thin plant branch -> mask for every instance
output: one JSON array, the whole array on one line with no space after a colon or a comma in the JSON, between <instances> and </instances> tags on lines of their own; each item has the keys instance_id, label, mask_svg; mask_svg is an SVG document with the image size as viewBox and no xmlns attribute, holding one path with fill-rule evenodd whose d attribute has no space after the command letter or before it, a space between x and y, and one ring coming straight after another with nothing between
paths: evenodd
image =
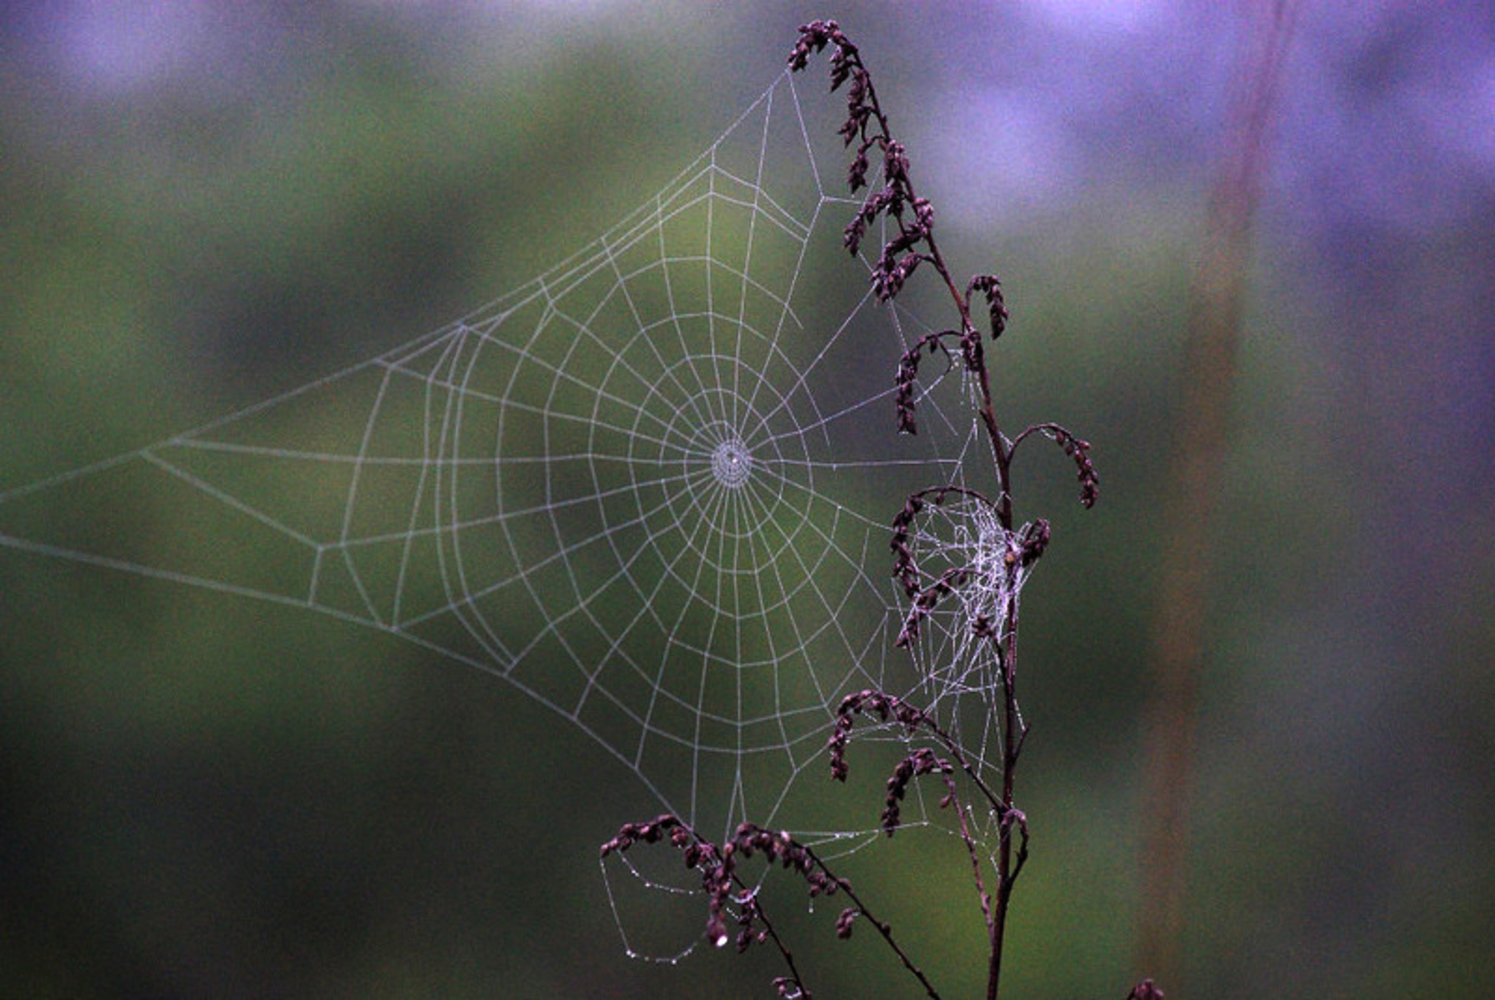
<instances>
[{"instance_id":1,"label":"thin plant branch","mask_svg":"<svg viewBox=\"0 0 1495 1000\"><path fill-rule=\"evenodd\" d=\"M911 492L891 524L892 574L910 603L895 645L913 647L923 626L947 603L975 598L977 611L967 611L969 638L958 656L992 657L996 672L983 689L989 700L984 708L1000 721L999 783L990 781L985 760L974 760L931 712L885 691L869 689L845 696L836 708L827 748L832 779L844 781L849 774L848 748L858 716L873 715L881 725L901 727L910 747L887 780L881 828L892 837L902 826L902 804L909 787L919 778L937 774L946 789L939 806L952 809L970 866L988 942L986 997L998 1000L1010 899L1030 854L1028 817L1015 805L1017 768L1029 730L1018 703L1018 594L1028 569L1047 549L1051 526L1042 518L1016 525L1010 467L1017 447L1032 436L1047 437L1074 462L1084 508L1096 503L1099 480L1086 442L1056 423L1035 424L1009 440L997 420L985 344L1002 336L1009 318L999 279L993 273L976 274L961 290L936 241L934 206L916 193L907 151L895 135L858 49L834 21L817 20L803 26L787 61L792 71L804 70L811 55L830 48L831 90L846 86L847 116L838 132L853 155L846 179L852 195L869 187L869 174L878 178L843 231L843 246L859 256L870 226L880 221L887 239L869 271L874 296L885 304L894 300L918 269L933 270L955 305L957 325L921 336L898 358L894 399L899 432L917 434L918 373L923 354L943 355L948 370L960 364L974 391L970 403L993 460L996 489L974 490L958 478ZM773 982L782 998L811 996L792 953L769 923L758 893L738 876L738 860L759 855L800 875L813 896L842 893L852 902L836 920L837 937L848 938L857 919L865 919L932 1000L941 998L885 922L810 847L786 833L743 822L726 844L711 844L673 814L625 827L601 848L603 855L667 837L699 873L708 902L707 939L720 946L728 942L727 911L736 907L739 951L757 941L775 944L789 973ZM975 549L932 569L920 565L918 547L931 535L923 529L938 507L950 518L968 518ZM985 857L972 827L975 814L962 797L959 778L969 782L997 825L995 854ZM978 293L985 299L988 329L984 335L973 318L971 302ZM1133 989L1130 1000L1162 1000L1149 979Z\"/></svg>"}]
</instances>

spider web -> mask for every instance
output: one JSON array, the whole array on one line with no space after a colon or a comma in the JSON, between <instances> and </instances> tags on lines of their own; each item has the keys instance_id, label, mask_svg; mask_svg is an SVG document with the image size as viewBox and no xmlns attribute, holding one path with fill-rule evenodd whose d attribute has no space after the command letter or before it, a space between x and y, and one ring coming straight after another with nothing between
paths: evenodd
<instances>
[{"instance_id":1,"label":"spider web","mask_svg":"<svg viewBox=\"0 0 1495 1000\"><path fill-rule=\"evenodd\" d=\"M0 543L21 550L300 607L384 631L500 677L572 722L635 773L659 804L705 831L730 829L738 822L835 824L788 808L791 790L822 753L836 704L866 686L949 705L986 682L941 671L968 630L945 611L931 618L913 655L893 647L906 607L889 574L889 521L912 489L957 480L973 429L958 375L942 400L924 385L918 438L895 435L892 371L924 326L870 298L867 263L842 251L839 232L858 204L840 195L845 154L833 133L834 102L798 91L787 73L665 188L604 235L546 273L479 310L384 354L227 417L113 459L0 494ZM170 524L119 533L109 523L138 504L176 511ZM938 549L949 531L915 540Z\"/></svg>"}]
</instances>

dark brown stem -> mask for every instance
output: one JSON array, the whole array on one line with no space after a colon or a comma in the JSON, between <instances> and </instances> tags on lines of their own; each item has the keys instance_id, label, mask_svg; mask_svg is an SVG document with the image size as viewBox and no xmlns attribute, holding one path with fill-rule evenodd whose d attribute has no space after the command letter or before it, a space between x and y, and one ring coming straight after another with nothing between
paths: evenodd
<instances>
[{"instance_id":1,"label":"dark brown stem","mask_svg":"<svg viewBox=\"0 0 1495 1000\"><path fill-rule=\"evenodd\" d=\"M854 891L849 882L834 875L822 859L809 847L803 847L804 852L825 875L835 881L842 893L855 905L861 916L876 928L888 946L902 963L907 971L915 977L924 988L931 1000L943 1000L919 967L914 963L897 942L892 933L891 925L876 918Z\"/></svg>"},{"instance_id":2,"label":"dark brown stem","mask_svg":"<svg viewBox=\"0 0 1495 1000\"><path fill-rule=\"evenodd\" d=\"M772 942L779 953L789 973L789 977L806 998L811 994L805 985L791 951L777 932L761 905L756 912L756 921L762 925L768 940ZM746 892L755 891L741 877L734 874L733 881Z\"/></svg>"},{"instance_id":3,"label":"dark brown stem","mask_svg":"<svg viewBox=\"0 0 1495 1000\"><path fill-rule=\"evenodd\" d=\"M1014 806L1015 769L1020 745L1017 739L1018 713L1015 688L1017 602L1009 599L1006 609L1005 649L1001 657L1004 695L1002 790L998 803L1004 829L999 844L995 909L990 909L977 864L977 885L989 931L989 953L988 1000L997 999L1006 918L1014 879L1012 844L1006 818ZM930 228L922 234L927 257L948 290L961 318L962 336L970 341L969 362L980 392L979 416L990 444L998 480L999 493L995 505L998 521L1005 530L1012 531L1014 522L1010 483L1011 447L1002 434L994 410L989 373L983 345L970 314L968 296L961 294ZM866 95L885 142L892 141L888 123L869 81ZM991 798L990 792L957 752L965 770ZM905 179L909 202L914 203L916 197L911 179Z\"/></svg>"},{"instance_id":4,"label":"dark brown stem","mask_svg":"<svg viewBox=\"0 0 1495 1000\"><path fill-rule=\"evenodd\" d=\"M973 353L977 362L974 372L981 395L981 402L978 412L990 442L999 485L999 494L997 502L997 514L999 522L1004 529L1011 531L1014 525L1014 518L1010 484L1010 468L1012 447L1001 433L995 416L988 370L985 360L985 351L978 337L975 341ZM968 329L974 329L969 313L969 308L962 303L963 320Z\"/></svg>"},{"instance_id":5,"label":"dark brown stem","mask_svg":"<svg viewBox=\"0 0 1495 1000\"><path fill-rule=\"evenodd\" d=\"M1011 530L1013 522L1009 475L1010 449L1000 430L994 411L989 376L980 339L970 314L968 296L961 293L935 239L931 226L927 226L916 234L927 250L921 256L930 262L944 283L961 318L962 335L972 337L974 358L973 373L977 380L981 397L979 415L988 436L997 470L1000 492L997 504L999 521L1004 528ZM889 122L858 51L830 21L826 38L836 40L845 63L847 76L857 73L864 88L862 102L870 112L868 121L875 121L878 130L868 137L865 120L856 130L864 149L875 143L884 149L894 142ZM920 203L912 180L906 173L900 183L909 205ZM907 236L915 235L900 214L896 218L901 234ZM791 56L791 65L803 66Z\"/></svg>"},{"instance_id":6,"label":"dark brown stem","mask_svg":"<svg viewBox=\"0 0 1495 1000\"><path fill-rule=\"evenodd\" d=\"M963 336L970 337L972 345L973 373L977 381L981 399L978 413L989 440L998 477L999 489L997 508L999 523L1007 530L1013 530L1013 516L1009 474L1011 448L1000 430L995 414L988 369L985 359L985 350L971 316L968 296L961 294L931 232L924 236L929 258L950 294L961 318Z\"/></svg>"},{"instance_id":7,"label":"dark brown stem","mask_svg":"<svg viewBox=\"0 0 1495 1000\"><path fill-rule=\"evenodd\" d=\"M991 896L986 889L979 850L970 829L964 807L960 801L954 781L946 776L950 805L956 811L961 837L965 844L972 866L974 883L984 923L989 933L994 921L994 914Z\"/></svg>"},{"instance_id":8,"label":"dark brown stem","mask_svg":"<svg viewBox=\"0 0 1495 1000\"><path fill-rule=\"evenodd\" d=\"M997 902L991 932L987 999L995 1000L998 995L1005 926L1012 889L1016 876L1013 859L1011 828L1007 820L1014 809L1015 772L1021 746L1018 730L1021 724L1016 692L1017 601L1009 596L1005 610L1004 648L1000 661L1004 713L1001 804L1003 817L997 858Z\"/></svg>"},{"instance_id":9,"label":"dark brown stem","mask_svg":"<svg viewBox=\"0 0 1495 1000\"><path fill-rule=\"evenodd\" d=\"M1036 425L1009 442L997 421L983 337L971 317L970 297L978 290L987 298L993 341L1003 332L1007 314L998 278L990 273L975 276L962 294L935 239L933 206L916 194L903 146L893 139L889 123L857 49L833 21L816 21L804 26L788 61L792 69L803 69L810 53L834 45L831 61L833 91L849 81L848 116L840 131L848 147L856 146L847 181L853 194L866 185L872 149L883 154L882 188L869 194L845 231L845 247L858 255L869 225L879 218L897 226L897 235L888 240L871 272L874 294L883 301L893 300L915 269L926 264L936 270L960 316L959 328L924 335L905 351L898 366L896 400L899 430L917 432L915 384L921 352L943 351L951 358L946 338L959 337L963 363L977 386L976 414L991 449L998 491L994 499L952 484L913 493L893 523L894 574L912 603L896 645L909 646L938 602L967 584L973 570L956 565L933 577L919 569L911 542L911 525L928 497L938 504L950 493L981 499L990 506L1009 541L1015 538L1011 467L1015 446L1031 433L1042 432L1057 442L1076 464L1084 507L1095 503L1098 478L1087 454L1089 445L1055 424ZM975 626L977 635L991 638L998 662L1001 704L989 708L1002 713L1001 791L994 794L949 738L923 712L879 691L864 691L843 699L830 743L832 776L845 780L845 749L854 714L875 710L886 722L892 715L912 733L923 725L933 731L997 813L1000 825L994 902L986 890L980 859L962 811L958 820L975 871L975 883L989 933L988 1000L998 997L1005 925L1014 883L1027 858L1028 835L1025 817L1014 806L1015 772L1027 733L1017 702L1017 601L1013 590L1017 574L1041 555L1048 540L1048 523L1039 518L1021 534L1021 554L1010 554L1008 590L999 633L984 615ZM898 827L898 800L909 777L928 772L931 761L927 747L904 759L891 782L885 824L890 835ZM946 774L950 803L961 810L952 779Z\"/></svg>"}]
</instances>

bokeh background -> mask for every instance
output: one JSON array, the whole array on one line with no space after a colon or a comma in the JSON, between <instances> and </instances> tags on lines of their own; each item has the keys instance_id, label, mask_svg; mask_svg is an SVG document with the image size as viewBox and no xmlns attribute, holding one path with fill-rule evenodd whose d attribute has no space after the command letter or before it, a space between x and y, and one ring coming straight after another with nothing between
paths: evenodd
<instances>
[{"instance_id":1,"label":"bokeh background","mask_svg":"<svg viewBox=\"0 0 1495 1000\"><path fill-rule=\"evenodd\" d=\"M1034 857L1019 886L1008 955L1011 996L1122 997L1134 979L1149 645L1188 290L1227 123L1229 88L1250 5L1116 2L885 5L561 3L110 4L79 1L4 7L0 24L0 490L151 443L402 343L531 278L630 211L699 152L774 78L801 21L834 15L859 39L958 269L1002 273L1015 319L1003 344L1002 392L1015 420L1060 419L1095 443L1104 495L1093 513L1074 506L1070 475L1030 475L1023 499L1055 522L1055 542L1024 602L1029 737L1020 801L1034 825ZM1485 3L1302 4L1268 149L1228 457L1220 478L1193 786L1182 982L1162 984L1171 997L1475 997L1495 988L1495 516L1495 18ZM653 805L631 776L569 726L495 679L329 618L0 548L0 995L20 997L768 997L772 961L699 951L676 967L628 959L595 860L597 844ZM947 997L975 993L984 976L959 854L861 853ZM874 959L870 938L842 945L813 923L798 946L824 995L919 995ZM131 501L96 511L99 531L128 533L171 516Z\"/></svg>"}]
</instances>

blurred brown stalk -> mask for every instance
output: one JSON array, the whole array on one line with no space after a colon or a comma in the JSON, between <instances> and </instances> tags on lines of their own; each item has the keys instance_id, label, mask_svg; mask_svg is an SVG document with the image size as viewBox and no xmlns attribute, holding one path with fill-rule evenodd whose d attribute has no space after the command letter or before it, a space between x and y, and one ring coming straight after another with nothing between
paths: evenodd
<instances>
[{"instance_id":1,"label":"blurred brown stalk","mask_svg":"<svg viewBox=\"0 0 1495 1000\"><path fill-rule=\"evenodd\" d=\"M1141 891L1137 967L1167 991L1170 1000L1183 996L1180 946L1183 918L1189 797L1194 755L1198 684L1206 644L1205 610L1215 537L1213 508L1230 434L1230 417L1251 245L1251 228L1267 159L1266 138L1295 21L1296 0L1276 0L1270 4L1246 4L1246 26L1229 115L1229 127L1208 208L1201 257L1192 281L1190 310L1183 351L1181 396L1163 510L1164 537L1161 581L1151 640L1151 692L1146 731L1148 797L1143 830Z\"/></svg>"}]
</instances>

